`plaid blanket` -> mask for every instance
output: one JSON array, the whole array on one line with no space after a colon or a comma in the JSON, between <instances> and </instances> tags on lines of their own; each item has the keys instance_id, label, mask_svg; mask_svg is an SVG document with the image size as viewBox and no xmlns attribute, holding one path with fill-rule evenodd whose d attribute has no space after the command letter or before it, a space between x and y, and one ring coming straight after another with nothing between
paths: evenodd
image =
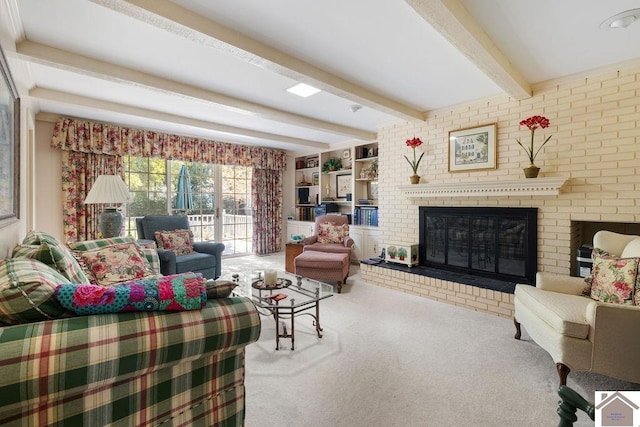
<instances>
[{"instance_id":1,"label":"plaid blanket","mask_svg":"<svg viewBox=\"0 0 640 427\"><path fill-rule=\"evenodd\" d=\"M71 426L136 425L242 425L244 421L244 346L259 339L260 321L254 305L249 299L234 297L210 300L203 309L194 311L106 314L45 321L0 328L0 424L20 426L67 425Z\"/></svg>"}]
</instances>

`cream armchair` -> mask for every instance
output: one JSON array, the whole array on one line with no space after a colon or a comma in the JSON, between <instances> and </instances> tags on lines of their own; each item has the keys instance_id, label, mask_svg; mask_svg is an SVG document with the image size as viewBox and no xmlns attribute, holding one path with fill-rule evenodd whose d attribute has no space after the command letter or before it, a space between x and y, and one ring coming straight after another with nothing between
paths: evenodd
<instances>
[{"instance_id":1,"label":"cream armchair","mask_svg":"<svg viewBox=\"0 0 640 427\"><path fill-rule=\"evenodd\" d=\"M586 284L583 278L556 275L547 273L537 273L536 286L517 284L514 295L516 339L521 339L521 324L532 340L550 354L557 367L561 385L565 385L570 370L595 372L623 380L640 383L640 365L637 361L640 350L640 306L603 303L581 295ZM599 231L593 238L594 248L599 248L619 257L640 257L640 236L619 234L607 231Z\"/></svg>"}]
</instances>

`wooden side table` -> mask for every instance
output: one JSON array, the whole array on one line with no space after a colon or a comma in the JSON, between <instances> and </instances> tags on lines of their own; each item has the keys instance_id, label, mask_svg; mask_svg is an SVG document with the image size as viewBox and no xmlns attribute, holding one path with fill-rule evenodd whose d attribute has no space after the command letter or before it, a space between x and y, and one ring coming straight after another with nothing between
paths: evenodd
<instances>
[{"instance_id":1,"label":"wooden side table","mask_svg":"<svg viewBox=\"0 0 640 427\"><path fill-rule=\"evenodd\" d=\"M291 242L286 244L286 248L285 253L286 258L285 269L287 272L295 274L295 269L294 260L297 256L303 252L303 243L295 243Z\"/></svg>"}]
</instances>

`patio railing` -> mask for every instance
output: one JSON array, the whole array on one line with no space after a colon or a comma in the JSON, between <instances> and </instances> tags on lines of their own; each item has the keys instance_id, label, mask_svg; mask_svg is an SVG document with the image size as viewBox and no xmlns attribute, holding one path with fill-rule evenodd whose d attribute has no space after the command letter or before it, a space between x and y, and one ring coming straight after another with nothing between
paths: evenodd
<instances>
[{"instance_id":1,"label":"patio railing","mask_svg":"<svg viewBox=\"0 0 640 427\"><path fill-rule=\"evenodd\" d=\"M253 226L252 217L247 215L235 215L222 212L222 225L223 223L222 236L222 240L245 239L250 238L253 234ZM187 215L190 226L194 232L194 237L198 240L206 241L209 240L215 240L214 231L217 222L214 214L196 214L192 215ZM129 224L129 229L132 235L137 236L135 224L136 217L128 217ZM201 233L197 232L201 229Z\"/></svg>"}]
</instances>

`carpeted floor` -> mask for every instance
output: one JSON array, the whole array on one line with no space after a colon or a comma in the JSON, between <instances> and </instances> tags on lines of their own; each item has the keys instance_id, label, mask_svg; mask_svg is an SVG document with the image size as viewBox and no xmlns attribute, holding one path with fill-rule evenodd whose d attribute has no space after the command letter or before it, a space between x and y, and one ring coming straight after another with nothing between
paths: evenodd
<instances>
[{"instance_id":1,"label":"carpeted floor","mask_svg":"<svg viewBox=\"0 0 640 427\"><path fill-rule=\"evenodd\" d=\"M358 266L351 266L351 275L341 294L336 294L321 304L321 324L325 330L323 338L317 338L309 316L301 316L296 323L296 351L290 351L288 339L279 351L275 350L275 330L272 318L264 317L261 338L248 347L246 358L246 427L298 426L555 426L560 421L556 413L558 378L552 358L523 333L523 341L513 340L514 328L511 320L442 303L365 283L360 278ZM593 374L570 373L568 384L593 403L595 390L640 390L640 386ZM224 259L223 272L284 267L284 254L263 257L253 256ZM576 426L594 425L585 414L580 413Z\"/></svg>"}]
</instances>

